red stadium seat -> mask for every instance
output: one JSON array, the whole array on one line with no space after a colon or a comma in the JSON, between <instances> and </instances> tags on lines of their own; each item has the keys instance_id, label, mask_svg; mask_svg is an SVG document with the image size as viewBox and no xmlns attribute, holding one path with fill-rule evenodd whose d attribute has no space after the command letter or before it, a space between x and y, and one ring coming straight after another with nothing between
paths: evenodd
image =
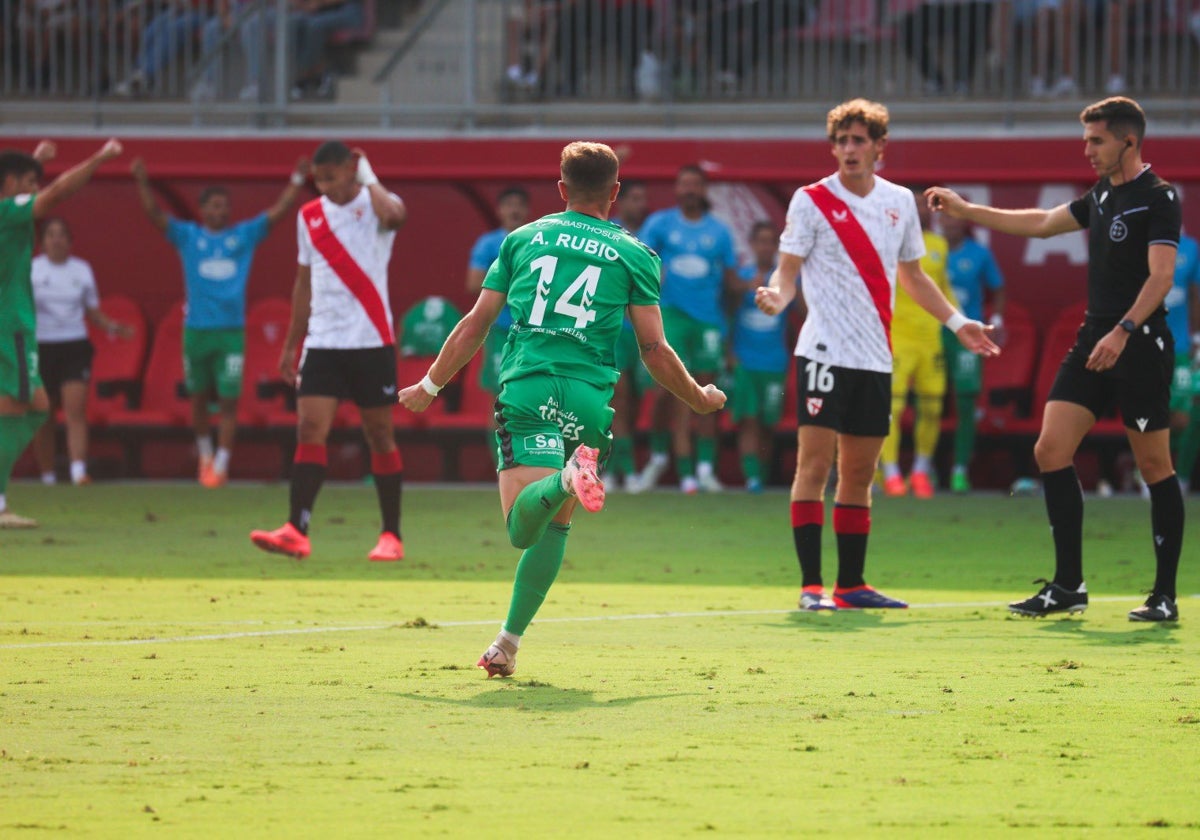
<instances>
[{"instance_id":1,"label":"red stadium seat","mask_svg":"<svg viewBox=\"0 0 1200 840\"><path fill-rule=\"evenodd\" d=\"M980 407L983 412L983 427L1002 431L1016 419L1029 417L1034 409L1034 380L1037 369L1039 346L1038 335L1028 311L1018 304L1009 303L1004 314L1006 338L1000 357L985 360L983 367L983 379Z\"/></svg>"},{"instance_id":2,"label":"red stadium seat","mask_svg":"<svg viewBox=\"0 0 1200 840\"><path fill-rule=\"evenodd\" d=\"M157 325L143 382L140 409L113 411L108 422L113 426L186 427L190 422L190 402L183 387L182 341L184 310L183 302L176 303Z\"/></svg>"},{"instance_id":3,"label":"red stadium seat","mask_svg":"<svg viewBox=\"0 0 1200 840\"><path fill-rule=\"evenodd\" d=\"M481 353L477 353L464 369L460 371L456 378L461 388L461 401L457 411L449 411L437 417L436 427L462 429L477 428L481 430L489 428L494 410L495 397L479 385L479 372L483 357Z\"/></svg>"},{"instance_id":4,"label":"red stadium seat","mask_svg":"<svg viewBox=\"0 0 1200 840\"><path fill-rule=\"evenodd\" d=\"M88 423L93 426L106 426L113 411L128 410L135 401L145 359L148 340L148 325L140 306L131 298L111 295L100 302L100 310L111 319L134 330L134 336L127 338L108 333L89 323L89 338L95 349L88 397L87 412Z\"/></svg>"},{"instance_id":5,"label":"red stadium seat","mask_svg":"<svg viewBox=\"0 0 1200 840\"><path fill-rule=\"evenodd\" d=\"M238 421L240 425L258 427L295 426L295 414L288 406L289 387L283 382L279 369L279 359L290 322L291 303L283 298L272 297L259 300L250 306L247 312L242 390L238 404Z\"/></svg>"}]
</instances>

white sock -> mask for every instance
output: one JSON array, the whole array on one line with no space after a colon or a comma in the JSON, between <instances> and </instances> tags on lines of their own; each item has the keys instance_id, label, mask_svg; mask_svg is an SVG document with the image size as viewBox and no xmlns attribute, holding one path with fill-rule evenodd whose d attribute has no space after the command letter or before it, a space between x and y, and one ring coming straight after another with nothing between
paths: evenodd
<instances>
[{"instance_id":1,"label":"white sock","mask_svg":"<svg viewBox=\"0 0 1200 840\"><path fill-rule=\"evenodd\" d=\"M0 512L3 512L7 510L6 496L4 493L0 493Z\"/></svg>"},{"instance_id":2,"label":"white sock","mask_svg":"<svg viewBox=\"0 0 1200 840\"><path fill-rule=\"evenodd\" d=\"M915 455L912 470L914 472L919 472L927 474L931 473L931 460L929 456L923 455Z\"/></svg>"},{"instance_id":3,"label":"white sock","mask_svg":"<svg viewBox=\"0 0 1200 840\"><path fill-rule=\"evenodd\" d=\"M77 483L82 480L87 476L87 471L86 462L82 460L72 460L70 466L70 475L73 483Z\"/></svg>"},{"instance_id":4,"label":"white sock","mask_svg":"<svg viewBox=\"0 0 1200 840\"><path fill-rule=\"evenodd\" d=\"M198 454L201 459L211 459L213 456L213 444L211 439L206 436L198 436L196 442Z\"/></svg>"},{"instance_id":5,"label":"white sock","mask_svg":"<svg viewBox=\"0 0 1200 840\"><path fill-rule=\"evenodd\" d=\"M665 453L652 453L649 460L649 464L652 464L656 466L662 466L667 464L669 460L669 456Z\"/></svg>"},{"instance_id":6,"label":"white sock","mask_svg":"<svg viewBox=\"0 0 1200 840\"><path fill-rule=\"evenodd\" d=\"M884 463L882 467L885 479L889 480L900 475L900 470L898 464L892 463Z\"/></svg>"},{"instance_id":7,"label":"white sock","mask_svg":"<svg viewBox=\"0 0 1200 840\"><path fill-rule=\"evenodd\" d=\"M506 630L502 629L498 635L497 640L502 639L512 645L514 649L519 648L521 637Z\"/></svg>"},{"instance_id":8,"label":"white sock","mask_svg":"<svg viewBox=\"0 0 1200 840\"><path fill-rule=\"evenodd\" d=\"M56 475L54 471L46 471L41 474L41 482L45 485L54 485L56 482Z\"/></svg>"},{"instance_id":9,"label":"white sock","mask_svg":"<svg viewBox=\"0 0 1200 840\"><path fill-rule=\"evenodd\" d=\"M702 461L697 463L697 478L707 478L713 476L713 464L709 462L704 462Z\"/></svg>"},{"instance_id":10,"label":"white sock","mask_svg":"<svg viewBox=\"0 0 1200 840\"><path fill-rule=\"evenodd\" d=\"M221 447L217 449L214 457L213 466L214 471L219 474L226 474L228 470L231 454L229 449Z\"/></svg>"}]
</instances>

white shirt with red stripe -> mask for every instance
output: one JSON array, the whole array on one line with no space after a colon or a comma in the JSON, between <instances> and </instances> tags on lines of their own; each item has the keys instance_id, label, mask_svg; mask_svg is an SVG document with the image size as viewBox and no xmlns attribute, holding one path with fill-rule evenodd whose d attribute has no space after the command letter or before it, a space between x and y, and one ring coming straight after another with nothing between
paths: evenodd
<instances>
[{"instance_id":1,"label":"white shirt with red stripe","mask_svg":"<svg viewBox=\"0 0 1200 840\"><path fill-rule=\"evenodd\" d=\"M876 175L874 189L862 198L843 187L836 173L817 182L847 206L878 253L889 287L886 303L873 299L870 289L834 226L840 224L836 213L831 221L802 188L796 191L790 203L779 251L803 258L802 292L809 311L795 347L795 354L834 366L887 373L892 371L892 353L885 323L890 323L899 261L918 260L925 252L922 231L913 193ZM879 309L887 305L886 314Z\"/></svg>"},{"instance_id":2,"label":"white shirt with red stripe","mask_svg":"<svg viewBox=\"0 0 1200 840\"><path fill-rule=\"evenodd\" d=\"M309 348L334 349L362 349L394 344L394 332L388 290L388 266L395 237L395 231L382 228L370 202L369 192L364 186L350 203L339 205L323 196L304 205L298 213L298 264L311 267L311 307L304 347Z\"/></svg>"}]
</instances>

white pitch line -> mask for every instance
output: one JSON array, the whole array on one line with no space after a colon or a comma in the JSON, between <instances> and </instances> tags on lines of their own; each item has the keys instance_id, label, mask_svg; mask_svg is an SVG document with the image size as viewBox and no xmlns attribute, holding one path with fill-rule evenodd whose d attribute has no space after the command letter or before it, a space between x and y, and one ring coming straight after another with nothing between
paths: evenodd
<instances>
[{"instance_id":1,"label":"white pitch line","mask_svg":"<svg viewBox=\"0 0 1200 840\"><path fill-rule=\"evenodd\" d=\"M255 638L332 633L376 632L391 629L409 629L394 622L385 624L323 626L199 635L116 640L83 640L0 644L0 650L19 650L43 648L84 647L112 647L209 641L222 641ZM536 619L535 624L657 620L716 617L746 617L793 614L803 612L795 609L775 610L739 610L647 613L599 616L551 617ZM1006 602L944 602L910 605L914 610L996 608L1007 606ZM496 625L497 618L481 620L429 622L429 628L485 626ZM1092 603L1112 603L1132 600L1130 596L1107 596L1090 598ZM114 621L115 625L122 626L124 622ZM1185 597L1197 598L1199 594Z\"/></svg>"}]
</instances>

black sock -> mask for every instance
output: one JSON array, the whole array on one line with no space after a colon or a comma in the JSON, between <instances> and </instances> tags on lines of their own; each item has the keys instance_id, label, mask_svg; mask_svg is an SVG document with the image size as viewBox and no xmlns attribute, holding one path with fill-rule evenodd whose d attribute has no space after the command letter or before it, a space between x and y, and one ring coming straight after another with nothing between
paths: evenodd
<instances>
[{"instance_id":1,"label":"black sock","mask_svg":"<svg viewBox=\"0 0 1200 840\"><path fill-rule=\"evenodd\" d=\"M1181 488L1177 476L1173 474L1167 478L1148 487L1151 498L1151 517L1156 559L1156 576L1153 593L1165 595L1174 600L1176 596L1176 576L1181 550L1185 517L1185 510Z\"/></svg>"},{"instance_id":2,"label":"black sock","mask_svg":"<svg viewBox=\"0 0 1200 840\"><path fill-rule=\"evenodd\" d=\"M822 585L821 566L821 546L824 512L824 504L820 501L792 501L791 506L791 518L795 549L802 574L802 587Z\"/></svg>"},{"instance_id":3,"label":"black sock","mask_svg":"<svg viewBox=\"0 0 1200 840\"><path fill-rule=\"evenodd\" d=\"M852 588L865 585L864 569L870 526L870 509L864 506L836 504L834 508L833 521L838 550L838 570L837 587L841 589Z\"/></svg>"},{"instance_id":4,"label":"black sock","mask_svg":"<svg viewBox=\"0 0 1200 840\"><path fill-rule=\"evenodd\" d=\"M402 488L402 473L373 474L381 514L382 530L400 537L400 519Z\"/></svg>"},{"instance_id":5,"label":"black sock","mask_svg":"<svg viewBox=\"0 0 1200 840\"><path fill-rule=\"evenodd\" d=\"M290 489L290 507L289 522L303 534L307 534L312 510L326 474L326 466L322 464L304 463L294 463L292 471Z\"/></svg>"},{"instance_id":6,"label":"black sock","mask_svg":"<svg viewBox=\"0 0 1200 840\"><path fill-rule=\"evenodd\" d=\"M1076 591L1083 581L1082 560L1083 495L1074 465L1056 471L1044 472L1042 476L1046 509L1053 536L1056 565L1054 583L1071 591Z\"/></svg>"}]
</instances>

